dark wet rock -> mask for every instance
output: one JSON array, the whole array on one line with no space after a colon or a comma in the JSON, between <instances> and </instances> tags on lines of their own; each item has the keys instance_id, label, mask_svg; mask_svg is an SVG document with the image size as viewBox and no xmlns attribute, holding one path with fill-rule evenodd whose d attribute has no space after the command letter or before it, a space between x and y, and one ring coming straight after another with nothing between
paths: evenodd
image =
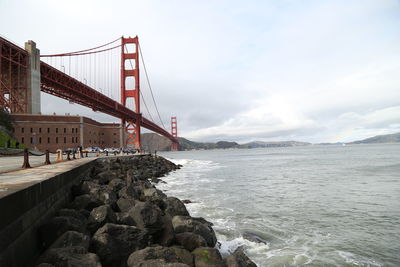
<instances>
[{"instance_id":1,"label":"dark wet rock","mask_svg":"<svg viewBox=\"0 0 400 267\"><path fill-rule=\"evenodd\" d=\"M100 257L101 261L104 266L119 266L126 261L129 255L133 252L144 248L148 245L150 240L146 230L143 230L133 226L122 225L107 223L94 234L91 241L90 250L95 253Z\"/></svg>"},{"instance_id":2,"label":"dark wet rock","mask_svg":"<svg viewBox=\"0 0 400 267\"><path fill-rule=\"evenodd\" d=\"M203 248L198 248L191 253L194 255L194 259L195 265L197 267L211 267L209 266L218 267L225 267L225 265L222 259L221 255L217 249L208 247L201 247Z\"/></svg>"},{"instance_id":3,"label":"dark wet rock","mask_svg":"<svg viewBox=\"0 0 400 267\"><path fill-rule=\"evenodd\" d=\"M58 267L70 267L75 266L100 267L102 266L100 262L99 258L96 254L90 253L85 252L82 247L72 246L74 247L54 248L50 249L41 257L40 261L51 264Z\"/></svg>"},{"instance_id":4,"label":"dark wet rock","mask_svg":"<svg viewBox=\"0 0 400 267\"><path fill-rule=\"evenodd\" d=\"M82 194L91 194L97 191L101 186L99 184L92 180L93 181L84 181L80 186L80 190Z\"/></svg>"},{"instance_id":5,"label":"dark wet rock","mask_svg":"<svg viewBox=\"0 0 400 267\"><path fill-rule=\"evenodd\" d=\"M80 214L87 219L88 219L90 215L90 211L89 211L85 209L81 209L78 211L79 213Z\"/></svg>"},{"instance_id":6,"label":"dark wet rock","mask_svg":"<svg viewBox=\"0 0 400 267\"><path fill-rule=\"evenodd\" d=\"M258 243L262 243L267 244L267 241L256 234L249 232L245 232L243 235L244 238L251 241Z\"/></svg>"},{"instance_id":7,"label":"dark wet rock","mask_svg":"<svg viewBox=\"0 0 400 267\"><path fill-rule=\"evenodd\" d=\"M178 198L172 197L168 197L164 199L163 200L166 206L165 211L165 212L171 215L172 217L177 216L189 216L189 214L185 206L182 201L181 202Z\"/></svg>"},{"instance_id":8,"label":"dark wet rock","mask_svg":"<svg viewBox=\"0 0 400 267\"><path fill-rule=\"evenodd\" d=\"M90 241L90 239L89 235L80 232L74 231L67 231L58 238L51 246L51 248L60 248L72 246L80 246L84 248L87 253L89 247Z\"/></svg>"},{"instance_id":9,"label":"dark wet rock","mask_svg":"<svg viewBox=\"0 0 400 267\"><path fill-rule=\"evenodd\" d=\"M48 247L59 237L65 232L70 230L79 232L84 233L86 232L86 226L85 222L83 222L73 217L65 216L61 216L57 217L54 217L47 222L40 226L38 230L39 239L41 243L44 247Z\"/></svg>"},{"instance_id":10,"label":"dark wet rock","mask_svg":"<svg viewBox=\"0 0 400 267\"><path fill-rule=\"evenodd\" d=\"M117 177L116 173L112 171L107 170L102 172L101 172L96 175L95 178L96 179L98 180L99 184L108 184L111 180L116 178Z\"/></svg>"},{"instance_id":11,"label":"dark wet rock","mask_svg":"<svg viewBox=\"0 0 400 267\"><path fill-rule=\"evenodd\" d=\"M187 216L174 216L172 220L173 227L176 234L177 233L192 232L199 235L203 237L207 243L208 247L214 247L217 241L215 233L211 226L211 223L202 218L194 218Z\"/></svg>"},{"instance_id":12,"label":"dark wet rock","mask_svg":"<svg viewBox=\"0 0 400 267\"><path fill-rule=\"evenodd\" d=\"M70 203L70 207L77 210L81 209L85 209L89 211L93 210L92 209L97 207L103 204L99 199L95 198L90 195L86 194L76 197L72 203Z\"/></svg>"},{"instance_id":13,"label":"dark wet rock","mask_svg":"<svg viewBox=\"0 0 400 267\"><path fill-rule=\"evenodd\" d=\"M85 255L88 251L89 246L90 238L89 236L75 231L67 231L57 239L45 253L39 258L38 263L50 263L56 266L78 266L77 263L82 264L81 267L85 263L89 266L98 266L99 260L96 261L91 255Z\"/></svg>"},{"instance_id":14,"label":"dark wet rock","mask_svg":"<svg viewBox=\"0 0 400 267\"><path fill-rule=\"evenodd\" d=\"M162 180L156 177L153 177L149 180L151 180L151 182L156 184L157 183L161 182Z\"/></svg>"},{"instance_id":15,"label":"dark wet rock","mask_svg":"<svg viewBox=\"0 0 400 267\"><path fill-rule=\"evenodd\" d=\"M147 229L151 235L152 234L156 233L163 229L163 220L162 218L163 214L161 210L156 206L148 202L140 202L138 201L133 208L128 211L129 216L134 220L137 226L142 229Z\"/></svg>"},{"instance_id":16,"label":"dark wet rock","mask_svg":"<svg viewBox=\"0 0 400 267\"><path fill-rule=\"evenodd\" d=\"M170 246L175 240L175 233L172 224L172 218L170 215L166 214L162 217L162 223L163 227L161 231L155 235L154 236L154 242L163 246Z\"/></svg>"},{"instance_id":17,"label":"dark wet rock","mask_svg":"<svg viewBox=\"0 0 400 267\"><path fill-rule=\"evenodd\" d=\"M106 223L116 223L117 221L117 217L109 205L103 205L93 209L90 214L90 216L88 222L88 228L91 233L93 233L98 230L97 229L101 227Z\"/></svg>"},{"instance_id":18,"label":"dark wet rock","mask_svg":"<svg viewBox=\"0 0 400 267\"><path fill-rule=\"evenodd\" d=\"M187 200L182 200L182 201L184 204L188 204L193 203L191 200L185 199Z\"/></svg>"},{"instance_id":19,"label":"dark wet rock","mask_svg":"<svg viewBox=\"0 0 400 267\"><path fill-rule=\"evenodd\" d=\"M124 187L126 186L126 182L125 181L121 179L115 178L116 179L112 179L107 186L108 186L108 188L116 193Z\"/></svg>"},{"instance_id":20,"label":"dark wet rock","mask_svg":"<svg viewBox=\"0 0 400 267\"><path fill-rule=\"evenodd\" d=\"M148 247L144 249L136 251L129 256L127 263L128 267L151 266L193 266L193 258L188 251L183 250L183 249L167 247L156 246L154 247ZM178 263L185 265L167 265L165 264ZM149 265L150 263L155 265Z\"/></svg>"},{"instance_id":21,"label":"dark wet rock","mask_svg":"<svg viewBox=\"0 0 400 267\"><path fill-rule=\"evenodd\" d=\"M136 226L136 225L135 221L131 218L127 212L118 212L117 214L116 212L117 220L117 224L120 224L132 226Z\"/></svg>"},{"instance_id":22,"label":"dark wet rock","mask_svg":"<svg viewBox=\"0 0 400 267\"><path fill-rule=\"evenodd\" d=\"M249 259L245 253L244 253L243 249L239 247L239 248L235 250L235 252L231 255L225 258L225 262L227 266L228 267L257 267L257 265Z\"/></svg>"},{"instance_id":23,"label":"dark wet rock","mask_svg":"<svg viewBox=\"0 0 400 267\"><path fill-rule=\"evenodd\" d=\"M62 216L73 217L80 221L85 222L87 220L87 216L83 215L81 211L79 211L72 209L62 209L58 211L58 216Z\"/></svg>"},{"instance_id":24,"label":"dark wet rock","mask_svg":"<svg viewBox=\"0 0 400 267\"><path fill-rule=\"evenodd\" d=\"M119 198L134 199L139 200L142 194L140 187L132 185L130 185L124 187L118 191L118 196Z\"/></svg>"},{"instance_id":25,"label":"dark wet rock","mask_svg":"<svg viewBox=\"0 0 400 267\"><path fill-rule=\"evenodd\" d=\"M192 251L200 247L206 247L207 245L207 243L203 237L197 234L190 232L186 232L182 233L176 234L176 237L177 243L184 247L186 249L190 251Z\"/></svg>"},{"instance_id":26,"label":"dark wet rock","mask_svg":"<svg viewBox=\"0 0 400 267\"><path fill-rule=\"evenodd\" d=\"M56 267L52 264L46 263L42 263L36 266L37 267Z\"/></svg>"},{"instance_id":27,"label":"dark wet rock","mask_svg":"<svg viewBox=\"0 0 400 267\"><path fill-rule=\"evenodd\" d=\"M131 209L135 205L136 201L134 199L128 198L119 198L116 203L116 207L117 206L119 211L124 212L126 212Z\"/></svg>"},{"instance_id":28,"label":"dark wet rock","mask_svg":"<svg viewBox=\"0 0 400 267\"><path fill-rule=\"evenodd\" d=\"M105 186L103 186L91 194L94 198L99 200L104 204L114 206L117 200L117 196L116 193L111 190L107 187Z\"/></svg>"}]
</instances>

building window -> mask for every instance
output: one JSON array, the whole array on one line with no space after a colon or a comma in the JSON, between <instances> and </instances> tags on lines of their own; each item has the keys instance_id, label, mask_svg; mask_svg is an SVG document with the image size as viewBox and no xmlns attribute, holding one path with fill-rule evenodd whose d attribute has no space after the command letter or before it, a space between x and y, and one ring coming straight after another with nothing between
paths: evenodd
<instances>
[{"instance_id":1,"label":"building window","mask_svg":"<svg viewBox=\"0 0 400 267\"><path fill-rule=\"evenodd\" d=\"M58 133L58 128L56 128L56 133Z\"/></svg>"},{"instance_id":2,"label":"building window","mask_svg":"<svg viewBox=\"0 0 400 267\"><path fill-rule=\"evenodd\" d=\"M64 143L66 143L66 137L64 137Z\"/></svg>"},{"instance_id":3,"label":"building window","mask_svg":"<svg viewBox=\"0 0 400 267\"><path fill-rule=\"evenodd\" d=\"M50 133L50 128L47 128L47 132Z\"/></svg>"},{"instance_id":4,"label":"building window","mask_svg":"<svg viewBox=\"0 0 400 267\"><path fill-rule=\"evenodd\" d=\"M64 128L64 133L66 133L66 128Z\"/></svg>"},{"instance_id":5,"label":"building window","mask_svg":"<svg viewBox=\"0 0 400 267\"><path fill-rule=\"evenodd\" d=\"M33 142L33 138L31 136L30 141L31 145Z\"/></svg>"},{"instance_id":6,"label":"building window","mask_svg":"<svg viewBox=\"0 0 400 267\"><path fill-rule=\"evenodd\" d=\"M116 133L113 133L113 136L116 136Z\"/></svg>"},{"instance_id":7,"label":"building window","mask_svg":"<svg viewBox=\"0 0 400 267\"><path fill-rule=\"evenodd\" d=\"M94 144L96 144L96 141L94 141Z\"/></svg>"},{"instance_id":8,"label":"building window","mask_svg":"<svg viewBox=\"0 0 400 267\"><path fill-rule=\"evenodd\" d=\"M40 136L39 138L39 144L40 142L40 145L42 140Z\"/></svg>"},{"instance_id":9,"label":"building window","mask_svg":"<svg viewBox=\"0 0 400 267\"><path fill-rule=\"evenodd\" d=\"M21 128L21 132L24 133L24 128Z\"/></svg>"},{"instance_id":10,"label":"building window","mask_svg":"<svg viewBox=\"0 0 400 267\"><path fill-rule=\"evenodd\" d=\"M50 137L48 137L48 143L50 143Z\"/></svg>"},{"instance_id":11,"label":"building window","mask_svg":"<svg viewBox=\"0 0 400 267\"><path fill-rule=\"evenodd\" d=\"M78 143L78 137L76 137L76 143Z\"/></svg>"},{"instance_id":12,"label":"building window","mask_svg":"<svg viewBox=\"0 0 400 267\"><path fill-rule=\"evenodd\" d=\"M74 143L74 137L72 137L72 143Z\"/></svg>"},{"instance_id":13,"label":"building window","mask_svg":"<svg viewBox=\"0 0 400 267\"><path fill-rule=\"evenodd\" d=\"M56 142L58 145L58 137L56 137Z\"/></svg>"},{"instance_id":14,"label":"building window","mask_svg":"<svg viewBox=\"0 0 400 267\"><path fill-rule=\"evenodd\" d=\"M76 133L78 133L78 128L76 128Z\"/></svg>"},{"instance_id":15,"label":"building window","mask_svg":"<svg viewBox=\"0 0 400 267\"><path fill-rule=\"evenodd\" d=\"M114 141L112 142L115 144L118 142Z\"/></svg>"},{"instance_id":16,"label":"building window","mask_svg":"<svg viewBox=\"0 0 400 267\"><path fill-rule=\"evenodd\" d=\"M89 140L89 143L91 143L91 140Z\"/></svg>"},{"instance_id":17,"label":"building window","mask_svg":"<svg viewBox=\"0 0 400 267\"><path fill-rule=\"evenodd\" d=\"M21 138L21 143L24 143L24 137Z\"/></svg>"},{"instance_id":18,"label":"building window","mask_svg":"<svg viewBox=\"0 0 400 267\"><path fill-rule=\"evenodd\" d=\"M74 133L74 128L72 128L72 133Z\"/></svg>"},{"instance_id":19,"label":"building window","mask_svg":"<svg viewBox=\"0 0 400 267\"><path fill-rule=\"evenodd\" d=\"M33 133L33 128L30 128L30 132Z\"/></svg>"},{"instance_id":20,"label":"building window","mask_svg":"<svg viewBox=\"0 0 400 267\"><path fill-rule=\"evenodd\" d=\"M39 129L39 133L43 132L42 131L40 127Z\"/></svg>"}]
</instances>

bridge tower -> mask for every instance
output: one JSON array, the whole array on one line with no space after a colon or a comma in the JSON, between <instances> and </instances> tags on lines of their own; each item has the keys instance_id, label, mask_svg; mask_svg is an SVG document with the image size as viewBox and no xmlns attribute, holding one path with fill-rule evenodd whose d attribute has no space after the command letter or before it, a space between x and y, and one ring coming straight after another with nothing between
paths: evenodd
<instances>
[{"instance_id":1,"label":"bridge tower","mask_svg":"<svg viewBox=\"0 0 400 267\"><path fill-rule=\"evenodd\" d=\"M137 149L141 149L141 138L140 123L142 119L140 111L140 91L139 68L139 45L138 36L132 38L126 38L122 37L121 54L121 104L126 106L130 103L127 101L133 101L134 107L133 109L138 115L135 121L131 120L130 121L122 120L122 125L124 132L122 135L123 140L125 140L125 145L128 147L133 147ZM129 88L130 83L127 87L127 78L132 77L134 78L134 84L133 88ZM135 47L134 52L128 51L127 44L133 44ZM134 62L132 65L132 59Z\"/></svg>"},{"instance_id":2,"label":"bridge tower","mask_svg":"<svg viewBox=\"0 0 400 267\"><path fill-rule=\"evenodd\" d=\"M171 118L171 133L173 137L178 138L177 125L177 120L176 116L172 117ZM173 142L171 146L171 151L178 151L179 149L179 143L177 142Z\"/></svg>"}]
</instances>

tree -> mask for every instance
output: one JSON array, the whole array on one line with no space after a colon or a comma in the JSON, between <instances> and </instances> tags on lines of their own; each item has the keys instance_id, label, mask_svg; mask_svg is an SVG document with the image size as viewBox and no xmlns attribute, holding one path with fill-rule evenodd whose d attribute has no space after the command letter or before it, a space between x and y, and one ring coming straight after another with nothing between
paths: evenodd
<instances>
[{"instance_id":1,"label":"tree","mask_svg":"<svg viewBox=\"0 0 400 267\"><path fill-rule=\"evenodd\" d=\"M10 134L13 132L14 128L13 123L13 119L11 115L9 113L4 107L0 107L0 128L6 129L5 130Z\"/></svg>"}]
</instances>

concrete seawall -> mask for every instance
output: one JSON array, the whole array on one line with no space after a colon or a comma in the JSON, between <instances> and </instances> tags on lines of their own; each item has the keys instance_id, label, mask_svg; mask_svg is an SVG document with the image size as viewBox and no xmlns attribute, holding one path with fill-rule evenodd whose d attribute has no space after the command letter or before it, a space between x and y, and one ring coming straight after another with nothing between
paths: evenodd
<instances>
[{"instance_id":1,"label":"concrete seawall","mask_svg":"<svg viewBox=\"0 0 400 267\"><path fill-rule=\"evenodd\" d=\"M62 163L29 170L25 170L11 173L4 175L14 176L16 180L19 176L23 182L21 183L14 183L10 181L7 184L1 183L2 192L0 194L0 266L29 266L34 264L32 260L36 258L43 250L42 245L37 237L37 228L45 221L49 218L59 209L67 203L71 201L71 186L80 182L83 177L87 175L94 163L94 159ZM33 181L23 177L35 175L35 171L37 176Z\"/></svg>"}]
</instances>

